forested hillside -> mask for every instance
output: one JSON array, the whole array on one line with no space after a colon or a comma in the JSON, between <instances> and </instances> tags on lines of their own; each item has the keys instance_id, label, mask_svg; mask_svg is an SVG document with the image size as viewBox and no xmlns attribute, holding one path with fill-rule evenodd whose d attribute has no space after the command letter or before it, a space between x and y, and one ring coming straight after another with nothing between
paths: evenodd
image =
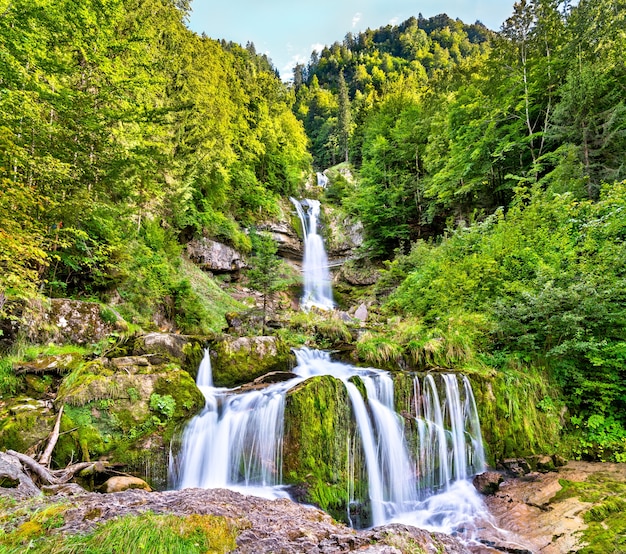
<instances>
[{"instance_id":1,"label":"forested hillside","mask_svg":"<svg viewBox=\"0 0 626 554\"><path fill-rule=\"evenodd\" d=\"M30 297L39 292L47 296L72 296L107 301L112 293L120 296L120 311L131 320L144 321L155 311L162 310L185 331L204 330L202 304L177 265L181 244L193 237L205 235L219 238L247 253L251 244L243 229L276 211L277 197L294 193L310 164L305 134L291 110L294 95L281 83L267 59L241 47L192 34L184 25L190 2L177 0L86 2L39 0L3 0L0 4L0 272L0 311L8 298Z\"/></svg>"},{"instance_id":2,"label":"forested hillside","mask_svg":"<svg viewBox=\"0 0 626 554\"><path fill-rule=\"evenodd\" d=\"M200 334L227 326L224 315L233 301L210 279L192 278L180 252L192 238L210 237L250 254L255 225L279 214L279 200L298 193L312 171L339 165L355 178L334 169L322 203L363 223L366 238L358 261L383 267L377 284L347 292L349 300L368 303L371 327L352 343L357 361L397 368L463 370L494 381L483 408L492 429L508 429L488 438L496 456L543 451L564 428L570 431L563 452L594 459L626 459L626 0L582 0L575 6L556 0L520 0L499 33L443 15L427 19L419 15L399 24L352 35L312 55L310 63L296 67L293 84L282 83L268 59L247 48L191 33L185 24L190 7L186 0L0 0L0 316L7 321L20 317L21 301L55 296L94 300L113 307L127 322L153 330L158 312L179 332ZM315 342L313 327L328 332L314 347L354 340L344 322L301 313L275 333L283 340L297 327L297 344ZM266 249L268 268L276 261L272 244ZM511 443L516 432L524 445Z\"/></svg>"},{"instance_id":3,"label":"forested hillside","mask_svg":"<svg viewBox=\"0 0 626 554\"><path fill-rule=\"evenodd\" d=\"M623 0L581 0L576 7L556 0L521 0L497 34L477 23L469 26L444 16L411 18L403 23L351 36L313 55L309 64L295 69L296 111L311 139L314 163L320 168L347 161L359 177L355 186L334 171L325 198L362 220L366 230L366 256L388 261L375 296L392 325L384 331L361 338L358 349L376 364L409 356L418 364L498 372L510 388L508 404L499 415L526 426L543 419L569 429L577 438L572 448L577 455L625 460L626 453L626 248L624 244L626 229L626 5Z\"/></svg>"}]
</instances>

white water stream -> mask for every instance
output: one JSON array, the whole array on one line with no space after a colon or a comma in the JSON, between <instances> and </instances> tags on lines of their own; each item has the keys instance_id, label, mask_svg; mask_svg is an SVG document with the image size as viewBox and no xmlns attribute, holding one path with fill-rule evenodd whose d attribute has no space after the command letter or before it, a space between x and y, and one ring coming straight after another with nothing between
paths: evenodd
<instances>
[{"instance_id":1,"label":"white water stream","mask_svg":"<svg viewBox=\"0 0 626 554\"><path fill-rule=\"evenodd\" d=\"M390 374L383 370L358 368L331 360L328 353L304 348L296 352L298 364L294 371L295 377L285 382L272 384L263 389L241 393L211 386L209 355L205 355L197 380L207 401L204 410L189 423L184 433L180 452L172 461L172 480L176 488L196 487L209 488L224 487L264 496L280 496L282 479L283 414L288 389L315 375L332 375L345 385L357 429L368 480L368 498L359 500L369 506L372 526L392 521L409 522L430 529L450 532L483 510L482 502L467 479L484 468L484 456L477 415L469 380L452 374L414 378L413 418L418 434L409 447L405 419L394 410L394 383ZM366 390L366 400L351 379L358 375Z\"/></svg>"},{"instance_id":2,"label":"white water stream","mask_svg":"<svg viewBox=\"0 0 626 554\"><path fill-rule=\"evenodd\" d=\"M330 310L334 308L328 258L326 253L322 236L318 232L320 213L320 201L307 199L301 202L291 197L301 221L304 238L304 246L303 269L304 291L301 300L301 308L306 311L313 307L325 310Z\"/></svg>"}]
</instances>

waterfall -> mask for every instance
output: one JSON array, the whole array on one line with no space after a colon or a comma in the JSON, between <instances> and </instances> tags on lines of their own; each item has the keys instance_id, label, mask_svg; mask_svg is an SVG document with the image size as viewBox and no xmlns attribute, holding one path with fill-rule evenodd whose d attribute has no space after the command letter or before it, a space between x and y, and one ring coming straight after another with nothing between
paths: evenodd
<instances>
[{"instance_id":1,"label":"waterfall","mask_svg":"<svg viewBox=\"0 0 626 554\"><path fill-rule=\"evenodd\" d=\"M317 185L322 188L326 188L328 184L328 178L325 174L321 172L317 172L316 175Z\"/></svg>"},{"instance_id":2,"label":"waterfall","mask_svg":"<svg viewBox=\"0 0 626 554\"><path fill-rule=\"evenodd\" d=\"M320 201L308 199L301 201L291 198L299 216L302 226L304 238L304 248L303 269L304 289L300 307L307 311L314 306L323 310L331 310L334 306L328 260L322 237L318 232L320 213Z\"/></svg>"},{"instance_id":3,"label":"waterfall","mask_svg":"<svg viewBox=\"0 0 626 554\"><path fill-rule=\"evenodd\" d=\"M172 480L176 488L197 487L210 488L217 487L240 488L252 494L276 495L282 480L283 417L287 393L294 386L314 376L330 375L344 384L349 398L357 435L351 442L359 444L367 479L367 498L358 499L371 511L371 524L375 526L390 521L418 521L422 527L437 529L442 525L452 526L456 521L455 505L471 507L458 510L460 521L467 516L467 510L478 510L481 501L471 487L466 487L468 477L483 470L484 456L474 398L468 378L451 374L414 378L411 414L399 415L394 406L394 381L387 371L369 368L358 368L331 360L328 353L304 348L296 351L297 365L293 371L295 377L284 382L272 384L263 389L239 392L203 384L201 388L206 400L204 410L188 424L184 432L180 450L171 464ZM210 383L210 358L206 351L197 380ZM354 383L355 378L363 383L364 395ZM439 505L435 499L440 497L451 499Z\"/></svg>"}]
</instances>

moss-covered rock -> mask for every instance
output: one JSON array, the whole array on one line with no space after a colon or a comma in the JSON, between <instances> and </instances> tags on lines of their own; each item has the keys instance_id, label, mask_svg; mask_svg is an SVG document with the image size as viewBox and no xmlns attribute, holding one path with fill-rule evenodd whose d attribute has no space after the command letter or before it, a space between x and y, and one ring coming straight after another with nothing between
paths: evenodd
<instances>
[{"instance_id":1,"label":"moss-covered rock","mask_svg":"<svg viewBox=\"0 0 626 554\"><path fill-rule=\"evenodd\" d=\"M22 311L22 331L33 343L48 343L52 342L58 344L70 343L75 344L95 344L116 331L124 330L127 326L123 319L111 310L95 302L86 302L68 299L49 299L44 302L31 302L29 306Z\"/></svg>"},{"instance_id":2,"label":"moss-covered rock","mask_svg":"<svg viewBox=\"0 0 626 554\"><path fill-rule=\"evenodd\" d=\"M31 447L45 441L53 427L56 415L50 402L39 400L29 397L20 396L6 401L0 410L0 448L4 450L11 449L21 452L27 452Z\"/></svg>"},{"instance_id":3,"label":"moss-covered rock","mask_svg":"<svg viewBox=\"0 0 626 554\"><path fill-rule=\"evenodd\" d=\"M134 356L150 355L162 358L162 362L171 362L176 363L191 374L194 375L202 359L207 339L207 337L198 337L174 334L170 333L151 333L139 336L135 341L133 352Z\"/></svg>"},{"instance_id":4,"label":"moss-covered rock","mask_svg":"<svg viewBox=\"0 0 626 554\"><path fill-rule=\"evenodd\" d=\"M496 373L494 377L489 377L474 375L470 376L478 410L483 438L487 452L488 462L492 464L507 458L525 457L537 454L567 454L561 442L561 435L564 425L562 408L555 394L549 388L547 378L538 371L529 369L525 371L508 369Z\"/></svg>"},{"instance_id":5,"label":"moss-covered rock","mask_svg":"<svg viewBox=\"0 0 626 554\"><path fill-rule=\"evenodd\" d=\"M276 337L270 336L226 338L215 343L212 352L212 361L213 379L216 386L232 387L249 382L266 373L273 371L286 371L292 368L293 362L293 356L285 342Z\"/></svg>"},{"instance_id":6,"label":"moss-covered rock","mask_svg":"<svg viewBox=\"0 0 626 554\"><path fill-rule=\"evenodd\" d=\"M338 519L345 520L348 510L350 483L350 461L349 457L352 429L350 404L344 384L331 376L320 376L308 380L288 392L285 410L285 434L283 454L284 481L297 486L299 500L317 505Z\"/></svg>"},{"instance_id":7,"label":"moss-covered rock","mask_svg":"<svg viewBox=\"0 0 626 554\"><path fill-rule=\"evenodd\" d=\"M66 432L59 440L54 457L56 463L61 466L71 460L90 460L105 458L114 463L122 464L149 481L154 488L162 488L166 485L168 441L180 425L201 409L205 400L191 376L177 365L169 363L155 365L151 363L162 358L148 355L120 358L112 360L100 359L89 363L66 377L60 388L56 403L66 406L60 429Z\"/></svg>"}]
</instances>

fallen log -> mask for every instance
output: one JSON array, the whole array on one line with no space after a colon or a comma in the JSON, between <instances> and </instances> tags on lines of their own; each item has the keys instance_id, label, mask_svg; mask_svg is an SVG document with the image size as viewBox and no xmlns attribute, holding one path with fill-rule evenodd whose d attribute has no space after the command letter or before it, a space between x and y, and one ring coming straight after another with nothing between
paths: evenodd
<instances>
[{"instance_id":1,"label":"fallen log","mask_svg":"<svg viewBox=\"0 0 626 554\"><path fill-rule=\"evenodd\" d=\"M44 451L39 459L39 464L48 467L50 464L52 453L57 442L59 438L60 432L60 425L64 407L65 406L61 405L55 423L54 427L47 445Z\"/></svg>"}]
</instances>

